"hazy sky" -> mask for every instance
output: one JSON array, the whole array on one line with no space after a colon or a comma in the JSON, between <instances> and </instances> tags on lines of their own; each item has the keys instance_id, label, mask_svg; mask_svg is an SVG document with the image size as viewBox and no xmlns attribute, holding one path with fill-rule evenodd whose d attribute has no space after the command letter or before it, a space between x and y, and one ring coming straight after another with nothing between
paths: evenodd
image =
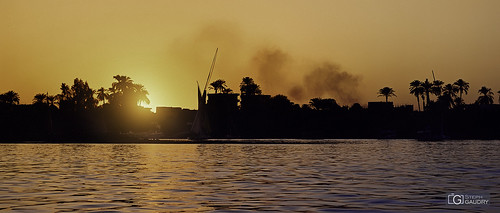
<instances>
[{"instance_id":1,"label":"hazy sky","mask_svg":"<svg viewBox=\"0 0 500 213\"><path fill-rule=\"evenodd\" d=\"M398 97L392 99L397 104L413 104L417 101L408 92L409 81L432 79L431 69L435 71L437 78L451 84L460 77L471 83L471 89L465 99L468 104L477 98L477 90L484 85L496 91L500 90L500 1L419 0L415 1L335 1L277 1L190 1L66 0L22 1L0 0L0 94L12 89L20 94L22 103L30 103L36 93L58 94L61 82L71 84L76 77L88 81L92 88L109 87L117 74L130 76L135 82L143 84L150 91L151 106L179 106L196 109L196 81L204 84L215 49L219 47L219 55L212 80L223 78L234 91L239 91L239 84L244 76L253 77L266 94L285 94L298 103L304 103L315 96L336 98L341 105L358 101L364 105L369 101L383 101L384 97L377 97L377 90L385 86L393 87Z\"/></svg>"}]
</instances>

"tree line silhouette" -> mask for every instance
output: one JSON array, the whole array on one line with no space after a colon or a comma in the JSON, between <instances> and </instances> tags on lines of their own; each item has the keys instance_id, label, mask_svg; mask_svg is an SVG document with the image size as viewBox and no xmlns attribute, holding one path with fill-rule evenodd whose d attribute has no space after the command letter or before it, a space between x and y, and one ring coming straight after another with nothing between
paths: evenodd
<instances>
[{"instance_id":1,"label":"tree line silhouette","mask_svg":"<svg viewBox=\"0 0 500 213\"><path fill-rule=\"evenodd\" d=\"M152 112L138 105L143 102L149 104L148 92L143 85L135 83L129 76L115 75L114 80L110 88L106 89L102 87L97 90L92 89L87 82L76 77L71 86L65 83L61 83L60 93L53 95L46 93L39 93L34 96L31 105L19 105L20 97L15 91L9 91L0 95L0 140L84 140L88 139L97 140L112 140L122 138L127 138L126 133L144 131L153 128Z\"/></svg>"},{"instance_id":2,"label":"tree line silhouette","mask_svg":"<svg viewBox=\"0 0 500 213\"><path fill-rule=\"evenodd\" d=\"M425 138L429 139L438 138L483 138L499 138L500 126L497 121L500 115L500 105L493 105L493 94L491 89L483 86L478 92L480 96L473 104L466 104L463 99L463 94L467 95L470 87L468 82L460 79L450 85L438 80L431 81L427 79L423 81L415 80L410 83L409 92L416 96L418 109L414 111L407 106L395 107L388 99L396 96L396 91L390 87L383 87L378 92L378 96L385 97L385 105L375 104L364 109L358 102L350 106L340 106L334 98L311 98L308 104L300 106L292 102L284 95L271 96L262 94L259 86L249 77L244 77L240 85L241 99L240 108L228 116L232 119L221 118L222 113L216 109L212 109L211 123L214 129L211 136L218 137L230 137L259 138L278 137L301 138ZM224 80L220 79L213 82L224 82L218 91L228 90ZM214 92L222 96L226 93ZM227 122L221 125L220 120ZM230 128L217 128L217 126Z\"/></svg>"},{"instance_id":3,"label":"tree line silhouette","mask_svg":"<svg viewBox=\"0 0 500 213\"><path fill-rule=\"evenodd\" d=\"M397 97L394 89L390 87L383 87L376 93L385 99L384 104L366 108L357 103L350 106L340 106L334 98L311 98L308 104L299 105L292 102L284 95L265 95L258 84L250 77L244 77L239 86L239 94L234 93L227 85L225 80L219 79L211 83L209 89L214 91L208 98L208 115L211 127L210 136L216 138L234 137L239 138L417 138L438 135L444 135L453 139L500 139L500 125L498 121L500 114L499 105L494 105L493 90L484 86L477 91L480 95L474 103L466 104L463 99L470 89L469 83L461 79L449 84L439 80L428 81L413 80L409 85L409 93L417 98L417 111L406 106L394 107L389 98ZM38 93L33 98L32 105L20 105L20 97L15 91L9 91L0 95L0 140L5 141L113 141L134 140L138 138L165 137L190 137L189 128L194 119L194 111L186 111L183 118L170 121L171 117L161 117L140 106L141 102L149 104L148 92L144 86L134 82L129 76L115 75L113 84L108 88L92 89L86 81L76 78L71 86L62 82L59 94Z\"/></svg>"},{"instance_id":4,"label":"tree line silhouette","mask_svg":"<svg viewBox=\"0 0 500 213\"><path fill-rule=\"evenodd\" d=\"M440 80L429 81L427 78L425 81L415 80L409 83L409 87L410 93L416 97L418 111L423 113L418 114L416 122L422 122L426 125L419 127L417 133L427 133L431 132L434 136L439 135L447 135L452 138L499 138L500 127L498 121L500 114L500 105L493 105L494 101L494 94L491 88L483 86L478 90L479 96L476 101L470 104L465 103L463 96L468 94L470 88L470 84L462 79L458 79L456 82L446 84ZM379 96L385 96L387 103L387 98L395 95L395 91L391 88L385 87L379 90ZM431 99L431 96L436 96L435 100Z\"/></svg>"},{"instance_id":5,"label":"tree line silhouette","mask_svg":"<svg viewBox=\"0 0 500 213\"><path fill-rule=\"evenodd\" d=\"M431 82L427 79L424 81L415 80L410 83L410 94L413 94L417 99L417 103L420 111L420 96L422 99L422 105L424 109L428 108L431 105L437 103L448 108L461 107L465 105L463 98L464 93L467 95L469 88L469 83L463 80L464 79L459 79L453 83L444 85L444 82L439 80L435 80ZM481 94L475 103L480 105L489 104L493 104L493 94L490 88L483 86L478 92ZM437 96L437 101L435 102L430 100L430 94Z\"/></svg>"}]
</instances>

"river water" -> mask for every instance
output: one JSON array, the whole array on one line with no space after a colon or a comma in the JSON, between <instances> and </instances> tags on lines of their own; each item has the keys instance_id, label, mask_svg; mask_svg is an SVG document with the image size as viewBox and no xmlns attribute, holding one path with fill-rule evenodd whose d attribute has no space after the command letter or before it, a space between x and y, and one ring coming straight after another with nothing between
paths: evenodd
<instances>
[{"instance_id":1,"label":"river water","mask_svg":"<svg viewBox=\"0 0 500 213\"><path fill-rule=\"evenodd\" d=\"M500 141L466 141L424 142L409 140L324 140L319 144L311 144L302 140L300 144L0 144L0 211L41 212L90 211L124 212L191 211L267 211L403 211L407 210L428 211L477 211L500 212ZM490 196L490 205L447 205L448 193L470 191L485 193Z\"/></svg>"}]
</instances>

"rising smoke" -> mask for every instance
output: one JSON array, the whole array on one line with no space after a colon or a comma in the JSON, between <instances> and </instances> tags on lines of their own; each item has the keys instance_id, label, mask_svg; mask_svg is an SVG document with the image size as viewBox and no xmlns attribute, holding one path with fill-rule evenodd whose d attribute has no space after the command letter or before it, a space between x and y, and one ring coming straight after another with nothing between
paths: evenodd
<instances>
[{"instance_id":1,"label":"rising smoke","mask_svg":"<svg viewBox=\"0 0 500 213\"><path fill-rule=\"evenodd\" d=\"M339 66L330 62L325 62L325 63L315 68L303 77L303 85L294 87L290 91L290 95L292 96L298 92L296 91L302 91L302 95L293 98L304 98L304 94L308 98L320 97L327 98L335 98L339 103L346 104L352 104L359 101L359 95L358 88L360 80L360 77L351 74L341 70Z\"/></svg>"},{"instance_id":2,"label":"rising smoke","mask_svg":"<svg viewBox=\"0 0 500 213\"><path fill-rule=\"evenodd\" d=\"M257 73L257 78L261 84L264 92L278 94L286 93L292 101L303 103L308 102L309 99L318 97L325 98L335 98L339 103L346 104L351 104L360 101L360 97L358 89L361 78L342 70L340 66L330 62L326 62L319 64L315 64L304 70L297 70L297 67L305 67L299 64L295 64L291 57L291 55L278 48L264 48L256 52L252 60L253 66ZM297 80L296 75L300 75L301 80Z\"/></svg>"},{"instance_id":3,"label":"rising smoke","mask_svg":"<svg viewBox=\"0 0 500 213\"><path fill-rule=\"evenodd\" d=\"M236 92L243 76L253 77L260 86L264 94L274 95L281 94L287 95L291 100L297 103L308 103L310 99L319 97L324 98L335 98L339 104L351 104L360 101L360 94L358 90L360 83L360 77L347 72L333 62L313 63L308 62L293 52L283 50L275 45L265 45L261 48L263 44L262 40L248 37L237 25L226 22L218 22L202 26L193 34L178 39L170 48L173 58L183 64L182 69L189 70L192 77L202 82L207 73L215 48L219 47L219 55L212 81L221 78L228 82L228 86Z\"/></svg>"},{"instance_id":4,"label":"rising smoke","mask_svg":"<svg viewBox=\"0 0 500 213\"><path fill-rule=\"evenodd\" d=\"M264 49L257 50L252 59L251 65L253 65L251 69L257 70L257 79L263 87L262 89L272 93L283 93L285 88L289 86L288 84L289 78L287 76L291 74L284 69L289 67L291 62L290 60L290 56L281 50L276 48L262 48Z\"/></svg>"}]
</instances>

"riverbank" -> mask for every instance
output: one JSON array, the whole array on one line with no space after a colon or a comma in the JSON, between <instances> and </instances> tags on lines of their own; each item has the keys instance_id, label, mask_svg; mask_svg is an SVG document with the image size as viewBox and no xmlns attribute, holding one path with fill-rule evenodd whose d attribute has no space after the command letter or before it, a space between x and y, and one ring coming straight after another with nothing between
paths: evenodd
<instances>
[{"instance_id":1,"label":"riverbank","mask_svg":"<svg viewBox=\"0 0 500 213\"><path fill-rule=\"evenodd\" d=\"M0 141L0 144L327 144L350 143L356 143L362 141L410 141L433 142L468 141L496 141L500 142L498 139L484 139L480 140L476 139L458 139L436 140L427 140L423 141L415 139L205 139L201 140L183 139L161 139L149 140L145 139L143 140L125 140L121 141L117 140L113 141L84 141L80 140L66 141Z\"/></svg>"}]
</instances>

